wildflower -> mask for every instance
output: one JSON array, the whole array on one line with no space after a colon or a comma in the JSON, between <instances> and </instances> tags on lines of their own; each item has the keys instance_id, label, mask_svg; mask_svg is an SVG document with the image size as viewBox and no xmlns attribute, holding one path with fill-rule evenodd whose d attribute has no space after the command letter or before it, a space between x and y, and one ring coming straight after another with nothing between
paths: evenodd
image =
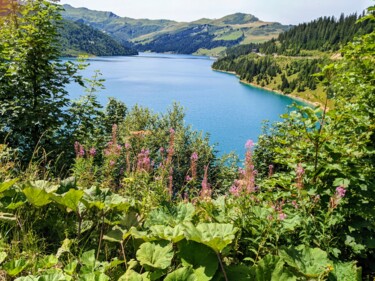
<instances>
[{"instance_id":1,"label":"wildflower","mask_svg":"<svg viewBox=\"0 0 375 281\"><path fill-rule=\"evenodd\" d=\"M192 177L194 180L197 176L197 171L196 173L197 166L198 154L195 152L191 155L190 160L191 158L191 167Z\"/></svg>"},{"instance_id":2,"label":"wildflower","mask_svg":"<svg viewBox=\"0 0 375 281\"><path fill-rule=\"evenodd\" d=\"M240 196L240 188L238 186L234 185L232 185L229 191L233 196L238 197Z\"/></svg>"},{"instance_id":3,"label":"wildflower","mask_svg":"<svg viewBox=\"0 0 375 281\"><path fill-rule=\"evenodd\" d=\"M186 181L189 182L193 179L193 178L188 175L186 177Z\"/></svg>"},{"instance_id":4,"label":"wildflower","mask_svg":"<svg viewBox=\"0 0 375 281\"><path fill-rule=\"evenodd\" d=\"M297 180L296 178L297 182L296 185L298 189L302 189L303 187L303 176L305 172L303 168L301 163L300 162L297 166L296 170Z\"/></svg>"},{"instance_id":5,"label":"wildflower","mask_svg":"<svg viewBox=\"0 0 375 281\"><path fill-rule=\"evenodd\" d=\"M336 195L341 198L343 198L345 196L346 190L344 187L345 186L340 186L336 188Z\"/></svg>"},{"instance_id":6,"label":"wildflower","mask_svg":"<svg viewBox=\"0 0 375 281\"><path fill-rule=\"evenodd\" d=\"M281 220L281 221L286 219L287 217L288 216L284 213L279 213L279 220Z\"/></svg>"},{"instance_id":7,"label":"wildflower","mask_svg":"<svg viewBox=\"0 0 375 281\"><path fill-rule=\"evenodd\" d=\"M131 148L131 145L129 143L125 143L125 145L124 146L126 150L127 148L127 150Z\"/></svg>"},{"instance_id":8,"label":"wildflower","mask_svg":"<svg viewBox=\"0 0 375 281\"><path fill-rule=\"evenodd\" d=\"M254 146L254 142L252 140L248 140L245 145L245 147L248 151L249 150Z\"/></svg>"},{"instance_id":9,"label":"wildflower","mask_svg":"<svg viewBox=\"0 0 375 281\"><path fill-rule=\"evenodd\" d=\"M193 152L192 156L191 154L191 160L193 161L197 161L198 159L198 154L196 152Z\"/></svg>"},{"instance_id":10,"label":"wildflower","mask_svg":"<svg viewBox=\"0 0 375 281\"><path fill-rule=\"evenodd\" d=\"M89 153L92 157L95 156L97 151L96 150L93 146L89 151Z\"/></svg>"},{"instance_id":11,"label":"wildflower","mask_svg":"<svg viewBox=\"0 0 375 281\"><path fill-rule=\"evenodd\" d=\"M85 153L84 148L77 140L74 145L74 147L77 159L78 158L84 156Z\"/></svg>"},{"instance_id":12,"label":"wildflower","mask_svg":"<svg viewBox=\"0 0 375 281\"><path fill-rule=\"evenodd\" d=\"M296 209L298 209L298 205L296 201L294 200L293 199L292 204L295 208Z\"/></svg>"},{"instance_id":13,"label":"wildflower","mask_svg":"<svg viewBox=\"0 0 375 281\"><path fill-rule=\"evenodd\" d=\"M269 167L269 172L268 176L271 177L272 177L272 176L274 172L274 167L271 163L271 165L269 165L268 169Z\"/></svg>"},{"instance_id":14,"label":"wildflower","mask_svg":"<svg viewBox=\"0 0 375 281\"><path fill-rule=\"evenodd\" d=\"M201 184L202 188L200 193L200 197L203 199L207 199L211 198L212 191L208 182L208 166L209 165L205 166L204 176Z\"/></svg>"},{"instance_id":15,"label":"wildflower","mask_svg":"<svg viewBox=\"0 0 375 281\"><path fill-rule=\"evenodd\" d=\"M111 165L109 166L114 166L115 165L115 161L114 160L110 160L109 164Z\"/></svg>"}]
</instances>

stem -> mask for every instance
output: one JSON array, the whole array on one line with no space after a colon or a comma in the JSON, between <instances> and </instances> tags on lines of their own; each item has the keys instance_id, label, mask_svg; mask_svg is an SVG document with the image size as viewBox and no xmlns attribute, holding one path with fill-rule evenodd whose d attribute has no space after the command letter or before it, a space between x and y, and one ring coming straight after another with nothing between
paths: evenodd
<instances>
[{"instance_id":1,"label":"stem","mask_svg":"<svg viewBox=\"0 0 375 281\"><path fill-rule=\"evenodd\" d=\"M102 241L103 237L104 227L104 213L102 210L102 218L101 229L100 233L99 242L96 258L96 260L98 260L101 246Z\"/></svg>"},{"instance_id":2,"label":"stem","mask_svg":"<svg viewBox=\"0 0 375 281\"><path fill-rule=\"evenodd\" d=\"M124 258L125 268L127 272L127 261L125 253L124 244L123 246L123 241L120 243L122 252Z\"/></svg>"},{"instance_id":3,"label":"stem","mask_svg":"<svg viewBox=\"0 0 375 281\"><path fill-rule=\"evenodd\" d=\"M78 231L77 238L77 242L79 242L81 233L82 223L82 218L79 212L80 211L77 211L78 221Z\"/></svg>"},{"instance_id":4,"label":"stem","mask_svg":"<svg viewBox=\"0 0 375 281\"><path fill-rule=\"evenodd\" d=\"M221 269L223 273L225 281L229 281L227 277L227 275L224 268L220 254L221 253L216 252L218 253L216 253L220 264Z\"/></svg>"}]
</instances>

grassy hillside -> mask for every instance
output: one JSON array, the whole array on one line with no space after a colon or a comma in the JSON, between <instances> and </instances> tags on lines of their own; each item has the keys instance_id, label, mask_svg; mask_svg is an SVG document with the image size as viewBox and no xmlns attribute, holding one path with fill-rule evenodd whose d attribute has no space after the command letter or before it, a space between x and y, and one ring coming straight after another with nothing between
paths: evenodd
<instances>
[{"instance_id":1,"label":"grassy hillside","mask_svg":"<svg viewBox=\"0 0 375 281\"><path fill-rule=\"evenodd\" d=\"M188 23L164 20L133 19L125 17L120 17L110 12L95 11L84 8L74 8L69 5L64 5L65 10L62 14L65 19L76 21L78 20L90 26L105 32L128 46L134 46L137 50L144 51L184 53L189 54L203 51L209 55L220 55L217 53L218 47L224 50L229 47L251 42L263 42L276 37L282 32L289 29L291 26L286 26L276 23L263 22L253 15L238 13L218 19L202 19Z\"/></svg>"}]
</instances>

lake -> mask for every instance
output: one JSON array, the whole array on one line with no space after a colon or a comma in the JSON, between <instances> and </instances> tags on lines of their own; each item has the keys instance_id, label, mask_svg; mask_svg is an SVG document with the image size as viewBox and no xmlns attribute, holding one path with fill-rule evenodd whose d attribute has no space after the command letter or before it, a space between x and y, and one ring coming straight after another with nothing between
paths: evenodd
<instances>
[{"instance_id":1,"label":"lake","mask_svg":"<svg viewBox=\"0 0 375 281\"><path fill-rule=\"evenodd\" d=\"M199 56L144 53L134 57L98 57L89 59L90 66L81 73L85 77L92 77L94 70L100 70L102 77L106 80L104 84L106 89L99 92L98 99L105 106L108 97L114 97L124 102L130 108L136 104L150 108L155 112L165 112L167 108L171 106L173 102L177 102L185 108L186 115L185 122L192 125L194 129L210 134L211 143L216 144L220 155L234 151L241 155L245 152L244 145L247 139L256 140L261 132L262 120L276 121L280 120L279 115L287 112L287 107L292 104L294 100L268 91L239 83L238 78L229 74L213 71L211 67L213 60L208 57ZM76 98L83 93L82 88L73 85L68 87L71 98Z\"/></svg>"}]
</instances>

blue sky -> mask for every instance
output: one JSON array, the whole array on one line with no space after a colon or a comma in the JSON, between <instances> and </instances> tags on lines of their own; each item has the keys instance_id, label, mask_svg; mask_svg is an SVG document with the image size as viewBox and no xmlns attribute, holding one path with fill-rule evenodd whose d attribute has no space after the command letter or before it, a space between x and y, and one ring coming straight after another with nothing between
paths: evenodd
<instances>
[{"instance_id":1,"label":"blue sky","mask_svg":"<svg viewBox=\"0 0 375 281\"><path fill-rule=\"evenodd\" d=\"M134 18L167 19L182 21L193 21L204 17L213 19L237 12L247 13L252 14L265 21L277 21L286 24L295 24L312 20L321 16L329 16L333 15L338 16L342 13L349 14L356 12L361 12L366 8L375 4L374 0L271 0L167 0L60 0L62 4L68 3L75 7L86 7L92 9L106 11L111 11L120 16L124 16Z\"/></svg>"}]
</instances>

